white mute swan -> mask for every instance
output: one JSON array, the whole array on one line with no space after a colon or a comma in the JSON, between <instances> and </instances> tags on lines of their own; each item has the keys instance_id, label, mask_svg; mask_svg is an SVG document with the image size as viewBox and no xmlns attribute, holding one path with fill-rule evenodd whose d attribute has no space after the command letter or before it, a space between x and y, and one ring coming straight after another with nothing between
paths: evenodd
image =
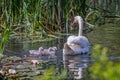
<instances>
[{"instance_id":1,"label":"white mute swan","mask_svg":"<svg viewBox=\"0 0 120 80\"><path fill-rule=\"evenodd\" d=\"M81 16L75 16L74 19L73 23L78 23L79 29L79 31L78 36L69 36L67 40L67 43L64 44L63 54L72 54L70 53L77 54L85 54L89 52L89 43L88 39L84 36L82 36L83 20Z\"/></svg>"}]
</instances>

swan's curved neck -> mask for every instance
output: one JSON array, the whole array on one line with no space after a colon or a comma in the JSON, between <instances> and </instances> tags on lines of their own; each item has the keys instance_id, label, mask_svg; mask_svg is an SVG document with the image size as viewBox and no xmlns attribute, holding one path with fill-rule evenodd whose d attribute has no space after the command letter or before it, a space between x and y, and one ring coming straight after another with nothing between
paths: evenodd
<instances>
[{"instance_id":1,"label":"swan's curved neck","mask_svg":"<svg viewBox=\"0 0 120 80\"><path fill-rule=\"evenodd\" d=\"M82 34L83 22L79 20L78 22L79 30L78 36L82 36Z\"/></svg>"}]
</instances>

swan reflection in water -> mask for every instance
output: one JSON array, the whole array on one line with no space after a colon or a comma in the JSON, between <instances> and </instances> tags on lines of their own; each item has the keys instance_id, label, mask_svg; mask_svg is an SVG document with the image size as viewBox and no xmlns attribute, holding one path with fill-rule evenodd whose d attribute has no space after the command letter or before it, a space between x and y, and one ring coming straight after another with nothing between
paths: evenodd
<instances>
[{"instance_id":1,"label":"swan reflection in water","mask_svg":"<svg viewBox=\"0 0 120 80\"><path fill-rule=\"evenodd\" d=\"M83 24L83 20L81 16L75 16L74 19L73 23L77 23L79 27L79 29L78 36L70 36L67 38L67 42L64 44L63 53L64 68L69 68L70 70L71 71L72 71L75 77L75 79L79 79L82 78L82 69L87 67L87 63L83 63L83 61L85 61L89 59L89 42L87 38L88 37L83 36L82 34Z\"/></svg>"}]
</instances>

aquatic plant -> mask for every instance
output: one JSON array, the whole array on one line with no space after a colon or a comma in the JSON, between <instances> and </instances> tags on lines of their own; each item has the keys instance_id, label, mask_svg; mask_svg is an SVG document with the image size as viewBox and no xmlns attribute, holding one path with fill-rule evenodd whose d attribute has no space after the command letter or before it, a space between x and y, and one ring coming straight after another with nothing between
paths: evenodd
<instances>
[{"instance_id":1,"label":"aquatic plant","mask_svg":"<svg viewBox=\"0 0 120 80\"><path fill-rule=\"evenodd\" d=\"M99 45L95 45L92 52L92 58L95 59L95 62L91 64L90 68L89 69L91 78L93 79L91 80L119 80L120 78L119 74L120 76L120 68L119 70L120 64L119 63L115 63L109 60L107 54L108 49L106 48L101 48L101 46Z\"/></svg>"},{"instance_id":2,"label":"aquatic plant","mask_svg":"<svg viewBox=\"0 0 120 80\"><path fill-rule=\"evenodd\" d=\"M44 76L38 77L34 80L40 80L38 79L45 80L72 80L72 76L70 76L70 72L68 75L68 71L64 69L60 72L57 72L56 68L52 67L51 67L46 70L45 71L43 75Z\"/></svg>"},{"instance_id":3,"label":"aquatic plant","mask_svg":"<svg viewBox=\"0 0 120 80\"><path fill-rule=\"evenodd\" d=\"M8 39L9 39L9 35L13 32L10 30L11 25L12 25L11 21L12 21L10 17L8 16L10 16L6 10L5 9L4 18L5 18L2 25L1 23L0 26L1 28L2 26L2 31L4 32L0 33L0 54L4 53L3 52Z\"/></svg>"},{"instance_id":4,"label":"aquatic plant","mask_svg":"<svg viewBox=\"0 0 120 80\"><path fill-rule=\"evenodd\" d=\"M0 15L2 15L4 16L4 12L7 11L9 14L13 24L11 28L12 29L19 32L22 31L26 31L24 32L33 34L37 33L39 31L43 33L44 32L49 32L54 31L60 29L62 29L63 23L64 22L65 22L68 15L81 14L83 16L85 16L85 7L86 9L85 1L87 0L79 1L73 1L75 0L70 1L66 0L62 1L58 0L53 0L52 2L49 0L37 0L33 1L25 0L18 1L14 0L13 1L5 0L1 0L1 4L0 9L1 10ZM4 20L4 18L1 16L1 20L5 21ZM81 5L80 6L80 7L77 6ZM78 4L79 3L81 4ZM82 8L84 9L81 9Z\"/></svg>"},{"instance_id":5,"label":"aquatic plant","mask_svg":"<svg viewBox=\"0 0 120 80\"><path fill-rule=\"evenodd\" d=\"M84 19L86 15L90 14L89 16L92 16L94 20L93 21L92 23L98 23L102 20L95 20L101 17L104 13L111 13L110 11L111 9L113 13L119 14L119 12L115 12L120 10L118 6L119 2L118 0L114 0L110 1L104 0L99 1L91 0L90 1L86 0L70 0L72 1L64 0L52 0L54 1L48 0L34 0L36 1L30 0L22 0L18 1L14 0L1 0L0 7L0 24L4 25L5 20L4 16L6 11L9 15L10 19L11 27L8 28L11 30L13 30L15 35L13 36L18 35L23 36L24 33L25 37L28 36L40 35L47 34L54 34L54 31L64 32L62 31L68 32L68 23L70 23L70 18L71 18L76 15L81 15ZM113 4L115 6L110 6L109 7L109 3ZM0 31L2 31L4 30L0 27L1 30ZM91 12L91 11L95 12L91 14ZM103 2L104 1L104 4L100 4ZM113 7L115 8L115 11L114 11ZM19 33L23 33L22 35Z\"/></svg>"},{"instance_id":6,"label":"aquatic plant","mask_svg":"<svg viewBox=\"0 0 120 80\"><path fill-rule=\"evenodd\" d=\"M61 80L65 79L67 75L66 71L64 71L59 75L56 74L56 72L55 68L52 67L46 70L42 79L43 80Z\"/></svg>"},{"instance_id":7,"label":"aquatic plant","mask_svg":"<svg viewBox=\"0 0 120 80\"><path fill-rule=\"evenodd\" d=\"M8 17L10 17L12 21L12 25L10 28L16 32L18 34L21 32L25 32L26 35L31 35L39 33L42 34L42 33L53 34L55 30L60 31L65 31L62 29L68 28L67 23L69 23L69 19L74 16L77 15L81 15L84 19L86 15L90 13L89 12L91 13L91 10L95 11L95 15L98 17L96 18L100 17L105 14L109 14L113 13L114 14L119 15L119 10L120 8L118 7L119 1L117 0L109 0L111 1L103 0L99 1L93 0L70 0L72 1L64 0L52 0L54 1L48 0L34 0L36 1L30 0L22 0L18 1L14 0L1 0L0 7L0 14L1 15L0 21L4 21L4 19L2 16L4 16L4 12L6 12L7 11L10 16ZM113 5L114 6L110 6L109 3ZM104 2L104 4L101 3ZM99 14L99 16L96 15ZM97 10L97 14L96 12ZM1 24L3 24L2 22Z\"/></svg>"}]
</instances>

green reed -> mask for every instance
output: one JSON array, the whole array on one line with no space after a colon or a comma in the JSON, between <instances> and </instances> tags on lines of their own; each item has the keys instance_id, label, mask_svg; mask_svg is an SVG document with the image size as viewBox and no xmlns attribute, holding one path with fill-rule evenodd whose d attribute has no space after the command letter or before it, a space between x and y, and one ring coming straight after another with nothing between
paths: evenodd
<instances>
[{"instance_id":1,"label":"green reed","mask_svg":"<svg viewBox=\"0 0 120 80\"><path fill-rule=\"evenodd\" d=\"M57 72L56 68L52 67L51 67L46 70L44 72L42 76L35 78L35 80L73 80L73 76L69 73L71 72L68 73L68 71L64 69L61 70L61 74L60 72Z\"/></svg>"},{"instance_id":2,"label":"green reed","mask_svg":"<svg viewBox=\"0 0 120 80\"><path fill-rule=\"evenodd\" d=\"M12 19L11 19L9 14L8 13L6 9L4 12L4 16L2 16L6 19L5 20L4 24L1 24L0 27L4 28L2 29L3 31L3 33L1 33L0 38L0 52L2 55L3 52L8 39L9 39L9 34L10 36L11 32L10 28L12 24L10 23L12 23Z\"/></svg>"},{"instance_id":3,"label":"green reed","mask_svg":"<svg viewBox=\"0 0 120 80\"><path fill-rule=\"evenodd\" d=\"M0 7L2 11L1 15L2 14L3 14L5 10L6 9L12 20L13 20L11 29L15 30L17 29L19 33L22 31L18 30L21 29L26 33L26 35L32 34L36 34L34 33L40 32L40 33L53 31L53 32L57 30L58 31L64 31L64 29L67 23L69 22L68 19L73 18L73 16L77 15L81 15L84 19L85 17L90 11L91 13L91 9L99 12L101 12L97 14L103 15L105 10L105 12L109 12L109 10L112 10L111 12L113 11L112 6L110 7L109 8L109 3L113 4L114 9L115 7L115 11L113 13L119 14L119 12L117 12L115 12L119 10L119 6L118 5L119 1L117 0L113 0L109 1L105 0L98 1L94 0L89 1L87 0L54 0L50 1L52 0L1 0L1 5ZM21 28L21 25L24 25L24 30L22 26ZM104 4L102 4L102 1L104 1ZM20 26L19 29L18 27L19 24ZM112 2L114 3L111 3Z\"/></svg>"},{"instance_id":4,"label":"green reed","mask_svg":"<svg viewBox=\"0 0 120 80\"><path fill-rule=\"evenodd\" d=\"M85 16L85 0L81 1L77 1L71 0L73 1L63 0L65 1L61 0L52 0L54 1L48 0L34 0L36 1L30 0L19 0L21 1L15 0L3 0L1 1L2 7L1 5L2 13L3 13L5 9L9 12L9 14L13 21L13 25L12 29L16 29L18 26L19 25L25 25L24 27L26 32L29 33L34 34L36 31L43 32L43 30L48 31L53 31L57 29L57 30L61 29L61 31L63 26L64 28L64 23L65 23L68 16L67 15L73 16L79 14L79 15L83 15L84 14Z\"/></svg>"},{"instance_id":5,"label":"green reed","mask_svg":"<svg viewBox=\"0 0 120 80\"><path fill-rule=\"evenodd\" d=\"M119 70L120 64L116 62L116 63L113 62L108 59L107 50L108 52L107 48L101 48L100 45L97 45L93 47L92 56L93 59L95 59L95 62L91 64L90 68L89 68L91 79L92 80L119 80L120 78L119 74L120 76L120 68Z\"/></svg>"}]
</instances>

